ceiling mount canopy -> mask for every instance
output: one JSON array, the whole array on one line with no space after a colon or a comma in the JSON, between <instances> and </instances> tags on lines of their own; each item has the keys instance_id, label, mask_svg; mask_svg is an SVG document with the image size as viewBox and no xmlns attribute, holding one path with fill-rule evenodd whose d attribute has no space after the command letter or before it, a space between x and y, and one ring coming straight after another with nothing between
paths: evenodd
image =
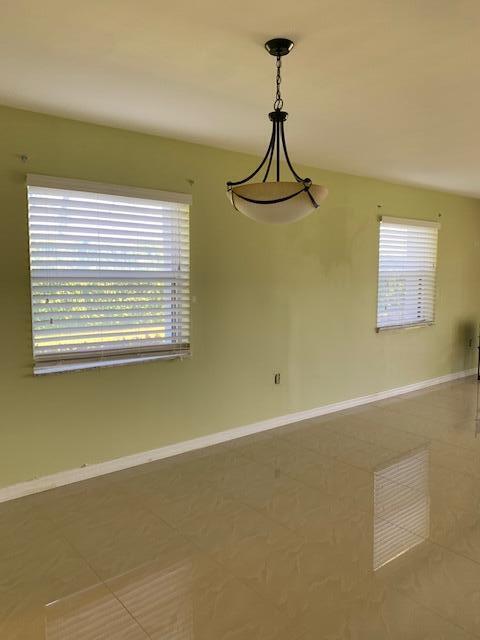
<instances>
[{"instance_id":1,"label":"ceiling mount canopy","mask_svg":"<svg viewBox=\"0 0 480 640\"><path fill-rule=\"evenodd\" d=\"M283 100L280 91L282 58L292 50L294 43L287 38L274 38L265 43L266 50L276 58L276 91L273 111L269 113L269 118L272 123L272 132L265 156L257 168L243 180L227 182L227 196L236 210L257 221L271 223L286 223L295 221L313 212L328 195L328 191L325 187L313 184L310 178L303 178L298 175L293 167L288 154L285 135L284 124L288 116L287 112L283 111ZM294 180L281 181L281 153ZM263 170L262 182L250 182ZM275 181L267 181L273 164Z\"/></svg>"}]
</instances>

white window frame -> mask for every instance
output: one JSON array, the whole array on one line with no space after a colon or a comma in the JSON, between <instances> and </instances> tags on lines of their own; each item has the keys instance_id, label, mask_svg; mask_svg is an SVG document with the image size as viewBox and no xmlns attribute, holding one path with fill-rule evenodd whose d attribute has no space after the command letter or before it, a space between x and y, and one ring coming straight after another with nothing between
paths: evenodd
<instances>
[{"instance_id":1,"label":"white window frame","mask_svg":"<svg viewBox=\"0 0 480 640\"><path fill-rule=\"evenodd\" d=\"M378 332L388 330L432 326L435 322L436 298L436 289L438 258L438 231L441 227L440 223L432 221L415 219L381 216L379 219L378 248L377 293L376 330ZM382 273L382 224L391 226L398 225L399 229L407 227L429 228L435 230L436 234L433 259L433 265L424 271L432 282L430 293L432 300L431 317L424 319L419 318L417 319L408 318L403 322L394 322L387 324L381 321L380 314L382 299L381 287L384 281L386 271ZM406 268L404 273L409 274Z\"/></svg>"},{"instance_id":2,"label":"white window frame","mask_svg":"<svg viewBox=\"0 0 480 640\"><path fill-rule=\"evenodd\" d=\"M34 358L34 375L126 364L155 360L167 360L187 357L191 354L189 341L185 348L177 352L163 348L156 351L151 349L135 349L135 353L125 353L120 350L116 355L113 349L104 355L97 352L90 357L84 354L77 356L50 358L43 360ZM26 187L38 187L94 193L100 195L106 195L145 199L190 206L193 197L189 194L126 186L34 174L27 174L26 179ZM33 338L33 296L32 298L32 342ZM188 283L190 280L190 270L188 269ZM31 242L30 227L29 228L29 243ZM30 267L30 279L33 280ZM190 318L190 302L188 313Z\"/></svg>"}]
</instances>

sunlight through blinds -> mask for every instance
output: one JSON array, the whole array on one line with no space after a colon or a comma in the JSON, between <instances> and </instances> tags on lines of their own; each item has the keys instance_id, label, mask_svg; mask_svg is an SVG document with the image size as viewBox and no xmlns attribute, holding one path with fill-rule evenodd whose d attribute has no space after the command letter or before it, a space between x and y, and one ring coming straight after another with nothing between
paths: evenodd
<instances>
[{"instance_id":1,"label":"sunlight through blinds","mask_svg":"<svg viewBox=\"0 0 480 640\"><path fill-rule=\"evenodd\" d=\"M439 223L433 222L383 217L380 223L379 250L378 286L377 329L423 324L432 324L434 320L437 246Z\"/></svg>"},{"instance_id":2,"label":"sunlight through blinds","mask_svg":"<svg viewBox=\"0 0 480 640\"><path fill-rule=\"evenodd\" d=\"M28 176L28 198L33 342L35 373L162 357L177 356L188 353L190 346L189 239L189 196L144 190L131 190L86 183L67 181L40 176Z\"/></svg>"}]
</instances>

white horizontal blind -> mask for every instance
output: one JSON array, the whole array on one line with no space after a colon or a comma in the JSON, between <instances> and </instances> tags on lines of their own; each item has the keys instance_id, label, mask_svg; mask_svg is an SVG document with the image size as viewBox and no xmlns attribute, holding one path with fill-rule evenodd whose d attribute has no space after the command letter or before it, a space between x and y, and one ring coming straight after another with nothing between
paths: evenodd
<instances>
[{"instance_id":1,"label":"white horizontal blind","mask_svg":"<svg viewBox=\"0 0 480 640\"><path fill-rule=\"evenodd\" d=\"M33 340L35 372L40 373L55 369L80 367L84 363L104 364L131 358L180 355L188 352L190 347L189 260L189 204L168 199L161 191L162 199L152 199L152 191L145 197L111 194L117 189L111 189L86 191L88 184L81 183L81 189L63 188L49 186L55 179L28 176L28 193Z\"/></svg>"},{"instance_id":2,"label":"white horizontal blind","mask_svg":"<svg viewBox=\"0 0 480 640\"><path fill-rule=\"evenodd\" d=\"M434 322L436 266L437 253L438 223L383 217L380 224L379 247L377 329L422 324L430 324Z\"/></svg>"},{"instance_id":3,"label":"white horizontal blind","mask_svg":"<svg viewBox=\"0 0 480 640\"><path fill-rule=\"evenodd\" d=\"M374 571L419 544L429 536L429 512L430 508L429 493L429 450L424 448L414 452L383 469L374 473Z\"/></svg>"}]
</instances>

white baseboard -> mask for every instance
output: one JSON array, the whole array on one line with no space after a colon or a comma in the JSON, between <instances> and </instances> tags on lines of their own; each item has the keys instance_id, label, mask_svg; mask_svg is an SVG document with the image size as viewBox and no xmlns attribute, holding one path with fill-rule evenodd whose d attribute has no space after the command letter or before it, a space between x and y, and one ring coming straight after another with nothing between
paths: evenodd
<instances>
[{"instance_id":1,"label":"white baseboard","mask_svg":"<svg viewBox=\"0 0 480 640\"><path fill-rule=\"evenodd\" d=\"M265 420L166 446L156 449L127 456L75 469L65 471L8 486L0 490L0 503L54 488L133 467L157 460L228 441L289 424L400 395L469 376L476 373L476 368L453 373L411 384L355 398Z\"/></svg>"}]
</instances>

